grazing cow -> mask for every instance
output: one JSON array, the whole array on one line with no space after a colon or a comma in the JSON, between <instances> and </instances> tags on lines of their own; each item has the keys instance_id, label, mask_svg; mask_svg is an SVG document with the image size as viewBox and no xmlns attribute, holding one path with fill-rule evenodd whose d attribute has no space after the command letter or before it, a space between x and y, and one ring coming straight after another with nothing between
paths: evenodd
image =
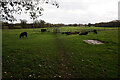
<instances>
[{"instance_id":1,"label":"grazing cow","mask_svg":"<svg viewBox=\"0 0 120 80\"><path fill-rule=\"evenodd\" d=\"M71 34L78 34L75 32L71 32Z\"/></svg>"},{"instance_id":2,"label":"grazing cow","mask_svg":"<svg viewBox=\"0 0 120 80\"><path fill-rule=\"evenodd\" d=\"M19 37L20 38L26 36L27 38L27 32L22 32Z\"/></svg>"},{"instance_id":3,"label":"grazing cow","mask_svg":"<svg viewBox=\"0 0 120 80\"><path fill-rule=\"evenodd\" d=\"M79 34L81 32L71 32L71 34Z\"/></svg>"},{"instance_id":4,"label":"grazing cow","mask_svg":"<svg viewBox=\"0 0 120 80\"><path fill-rule=\"evenodd\" d=\"M83 32L83 33L78 34L80 35L87 35L89 33L87 32Z\"/></svg>"},{"instance_id":5,"label":"grazing cow","mask_svg":"<svg viewBox=\"0 0 120 80\"><path fill-rule=\"evenodd\" d=\"M41 32L46 32L48 30L44 29L41 29Z\"/></svg>"},{"instance_id":6,"label":"grazing cow","mask_svg":"<svg viewBox=\"0 0 120 80\"><path fill-rule=\"evenodd\" d=\"M97 30L93 30L94 33L97 34Z\"/></svg>"},{"instance_id":7,"label":"grazing cow","mask_svg":"<svg viewBox=\"0 0 120 80\"><path fill-rule=\"evenodd\" d=\"M66 35L71 35L71 32L65 32Z\"/></svg>"},{"instance_id":8,"label":"grazing cow","mask_svg":"<svg viewBox=\"0 0 120 80\"><path fill-rule=\"evenodd\" d=\"M76 32L78 34L81 32Z\"/></svg>"},{"instance_id":9,"label":"grazing cow","mask_svg":"<svg viewBox=\"0 0 120 80\"><path fill-rule=\"evenodd\" d=\"M65 32L61 32L61 34L65 34Z\"/></svg>"}]
</instances>

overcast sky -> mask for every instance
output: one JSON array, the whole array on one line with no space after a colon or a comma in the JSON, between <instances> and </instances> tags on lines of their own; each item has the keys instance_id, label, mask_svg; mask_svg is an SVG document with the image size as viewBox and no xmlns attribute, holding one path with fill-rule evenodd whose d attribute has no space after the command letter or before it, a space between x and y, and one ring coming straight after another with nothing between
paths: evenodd
<instances>
[{"instance_id":1,"label":"overcast sky","mask_svg":"<svg viewBox=\"0 0 120 80\"><path fill-rule=\"evenodd\" d=\"M43 20L46 22L53 23L62 23L66 24L79 23L86 24L84 23L88 23L105 22L115 20L119 19L118 18L118 1L120 1L120 0L57 0L58 4L59 2L60 7L58 8L57 8L54 6L46 4L43 4L42 6L44 9L43 16L41 16L38 20L42 19ZM25 19L29 20L27 21L29 22L33 21L29 19L29 16L25 15L18 16L17 14L17 18Z\"/></svg>"}]
</instances>

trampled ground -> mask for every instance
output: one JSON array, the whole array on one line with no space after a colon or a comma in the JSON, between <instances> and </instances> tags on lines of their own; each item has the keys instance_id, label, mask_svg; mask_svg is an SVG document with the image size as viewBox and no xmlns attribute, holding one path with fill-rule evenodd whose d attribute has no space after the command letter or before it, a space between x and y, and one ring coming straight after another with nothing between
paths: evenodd
<instances>
[{"instance_id":1,"label":"trampled ground","mask_svg":"<svg viewBox=\"0 0 120 80\"><path fill-rule=\"evenodd\" d=\"M110 78L117 78L119 65L118 62L118 32L117 28L96 28L98 31L99 29L98 34L94 34L91 32L87 35L70 35L68 36L64 34L59 33L47 32L39 32L40 29L36 29L34 32L33 29L15 29L3 30L3 52L2 56L3 66L2 68L3 72L3 78L54 78L58 77L63 78ZM68 28L63 27L58 29L61 31L80 31L96 29L94 27L90 28L69 27ZM104 42L104 44L98 45L93 45L85 43L83 40L87 40L88 39L96 39L100 41ZM21 31L22 32L24 31L28 32L28 37L19 39L19 35ZM52 28L49 28L50 31L52 31Z\"/></svg>"}]
</instances>

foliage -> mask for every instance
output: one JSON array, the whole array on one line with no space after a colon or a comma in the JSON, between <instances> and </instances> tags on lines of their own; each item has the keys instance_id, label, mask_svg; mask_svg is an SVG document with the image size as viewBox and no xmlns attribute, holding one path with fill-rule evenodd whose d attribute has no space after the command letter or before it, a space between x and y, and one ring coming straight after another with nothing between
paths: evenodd
<instances>
[{"instance_id":1,"label":"foliage","mask_svg":"<svg viewBox=\"0 0 120 80\"><path fill-rule=\"evenodd\" d=\"M2 19L7 21L11 21L12 22L17 20L14 16L13 14L15 13L20 14L23 12L25 13L29 13L30 14L30 18L34 20L43 15L42 14L41 12L44 10L42 7L40 7L41 2L49 4L47 3L50 3L50 1L46 0L3 0L1 1L0 2L0 9L1 9L0 13L2 14ZM58 9L59 6L57 2L55 1L53 2L52 0L52 5L55 5Z\"/></svg>"},{"instance_id":2,"label":"foliage","mask_svg":"<svg viewBox=\"0 0 120 80\"><path fill-rule=\"evenodd\" d=\"M91 27L91 23L88 23L88 26Z\"/></svg>"},{"instance_id":3,"label":"foliage","mask_svg":"<svg viewBox=\"0 0 120 80\"><path fill-rule=\"evenodd\" d=\"M99 27L120 27L120 20L114 20L116 21L107 22L103 22L94 24L94 26Z\"/></svg>"}]
</instances>

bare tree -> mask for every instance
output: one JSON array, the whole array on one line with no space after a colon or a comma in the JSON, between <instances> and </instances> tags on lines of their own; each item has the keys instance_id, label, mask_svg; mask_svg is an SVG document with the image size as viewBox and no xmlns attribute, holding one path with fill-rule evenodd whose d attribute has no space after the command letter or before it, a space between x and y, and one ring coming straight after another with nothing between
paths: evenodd
<instances>
[{"instance_id":1,"label":"bare tree","mask_svg":"<svg viewBox=\"0 0 120 80\"><path fill-rule=\"evenodd\" d=\"M45 27L45 21L44 20L40 20L40 25L41 27Z\"/></svg>"},{"instance_id":2,"label":"bare tree","mask_svg":"<svg viewBox=\"0 0 120 80\"><path fill-rule=\"evenodd\" d=\"M24 20L20 19L22 28L26 28L27 20L23 19Z\"/></svg>"}]
</instances>

